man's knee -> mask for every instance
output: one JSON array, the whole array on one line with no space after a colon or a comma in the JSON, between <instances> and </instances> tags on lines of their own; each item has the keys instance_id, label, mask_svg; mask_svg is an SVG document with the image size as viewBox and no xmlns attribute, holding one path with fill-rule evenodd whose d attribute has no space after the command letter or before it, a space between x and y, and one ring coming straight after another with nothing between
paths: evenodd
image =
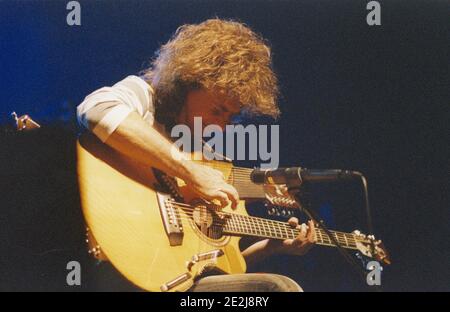
<instances>
[{"instance_id":1,"label":"man's knee","mask_svg":"<svg viewBox=\"0 0 450 312\"><path fill-rule=\"evenodd\" d=\"M290 278L282 275L274 274L265 274L265 279L268 284L269 284L270 290L268 291L279 292L303 292L303 290L300 286L300 285Z\"/></svg>"}]
</instances>

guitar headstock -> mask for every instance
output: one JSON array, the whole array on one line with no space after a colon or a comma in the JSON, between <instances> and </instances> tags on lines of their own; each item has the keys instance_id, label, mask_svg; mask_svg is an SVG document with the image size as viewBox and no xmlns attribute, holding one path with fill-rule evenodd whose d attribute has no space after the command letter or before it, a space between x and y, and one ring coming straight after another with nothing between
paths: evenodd
<instances>
[{"instance_id":1,"label":"guitar headstock","mask_svg":"<svg viewBox=\"0 0 450 312\"><path fill-rule=\"evenodd\" d=\"M376 240L373 235L366 235L357 230L356 229L353 233L355 237L356 243L357 248L362 254L366 256L374 259L386 265L392 264L388 253L381 240Z\"/></svg>"}]
</instances>

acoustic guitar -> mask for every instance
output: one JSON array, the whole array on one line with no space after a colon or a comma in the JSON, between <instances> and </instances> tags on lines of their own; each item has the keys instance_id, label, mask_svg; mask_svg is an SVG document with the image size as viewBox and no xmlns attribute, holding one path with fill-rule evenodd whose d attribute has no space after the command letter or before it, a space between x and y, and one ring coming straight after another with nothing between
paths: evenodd
<instances>
[{"instance_id":1,"label":"acoustic guitar","mask_svg":"<svg viewBox=\"0 0 450 312\"><path fill-rule=\"evenodd\" d=\"M185 291L193 285L194 279L207 269L214 268L227 274L244 273L246 269L246 263L239 249L239 239L244 236L249 236L282 240L296 237L300 231L291 227L288 223L250 216L246 212L245 201L241 200L235 211L228 207L219 210L213 205L200 200L185 202L182 195L187 189L185 185L159 171L145 166L127 157L104 144L91 134L86 134L81 136L77 143L77 160L78 180L83 213L89 230L88 234L92 248L91 252L101 259L108 259L117 270L130 281L141 288L150 291ZM331 231L334 238L345 248L358 250L366 256L389 264L389 259L383 245L372 236L366 236L358 232L350 233ZM211 166L221 171L230 183L236 187L242 198L264 196L264 191L261 187L251 183L249 176L251 169L234 167L231 163L216 161L205 161L204 165ZM332 240L323 230L316 228L317 245L335 246Z\"/></svg>"}]
</instances>

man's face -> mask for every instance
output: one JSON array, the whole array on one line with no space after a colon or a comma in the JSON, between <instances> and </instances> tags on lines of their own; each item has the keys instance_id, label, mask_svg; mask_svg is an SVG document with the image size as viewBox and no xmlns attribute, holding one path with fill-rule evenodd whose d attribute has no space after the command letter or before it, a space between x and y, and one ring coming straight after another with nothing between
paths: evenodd
<instances>
[{"instance_id":1,"label":"man's face","mask_svg":"<svg viewBox=\"0 0 450 312\"><path fill-rule=\"evenodd\" d=\"M213 124L220 126L223 130L226 124L230 124L233 116L239 114L241 109L238 101L230 99L225 95L218 92L209 91L202 89L190 91L187 95L185 104L179 116L178 122L188 125L192 130L194 127L194 117L202 117L202 121L203 127Z\"/></svg>"}]
</instances>

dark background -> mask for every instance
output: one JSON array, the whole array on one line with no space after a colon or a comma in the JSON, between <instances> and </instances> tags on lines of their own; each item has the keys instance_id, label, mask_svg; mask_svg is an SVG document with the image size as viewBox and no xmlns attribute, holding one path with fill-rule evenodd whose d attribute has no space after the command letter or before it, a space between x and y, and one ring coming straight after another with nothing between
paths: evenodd
<instances>
[{"instance_id":1,"label":"dark background","mask_svg":"<svg viewBox=\"0 0 450 312\"><path fill-rule=\"evenodd\" d=\"M391 252L393 264L385 269L382 277L383 289L390 291L450 291L450 243L448 193L448 138L450 6L448 1L381 1L381 26L367 26L366 21L366 1L127 1L81 1L81 26L67 26L66 21L66 1L0 1L0 92L1 96L0 187L0 290L125 290L132 289L105 264L97 265L86 254L83 243L83 228L76 187L74 145L76 131L75 108L87 94L104 85L110 85L145 68L159 45L167 41L178 26L187 23L196 23L215 16L243 21L270 41L273 51L274 67L279 77L282 95L280 105L283 115L278 122L281 130L281 165L314 168L346 168L360 170L368 178L375 233ZM287 274L296 280L308 291L347 291L368 290L335 250L317 247L304 257L283 256L269 259L253 270ZM366 231L361 188L356 182L339 185L325 185L308 191L311 205L331 227L349 231L357 228ZM10 115L12 111L30 115L44 126L40 131L29 134L10 132ZM82 263L82 286L72 288L66 285L66 262L76 259Z\"/></svg>"}]
</instances>

